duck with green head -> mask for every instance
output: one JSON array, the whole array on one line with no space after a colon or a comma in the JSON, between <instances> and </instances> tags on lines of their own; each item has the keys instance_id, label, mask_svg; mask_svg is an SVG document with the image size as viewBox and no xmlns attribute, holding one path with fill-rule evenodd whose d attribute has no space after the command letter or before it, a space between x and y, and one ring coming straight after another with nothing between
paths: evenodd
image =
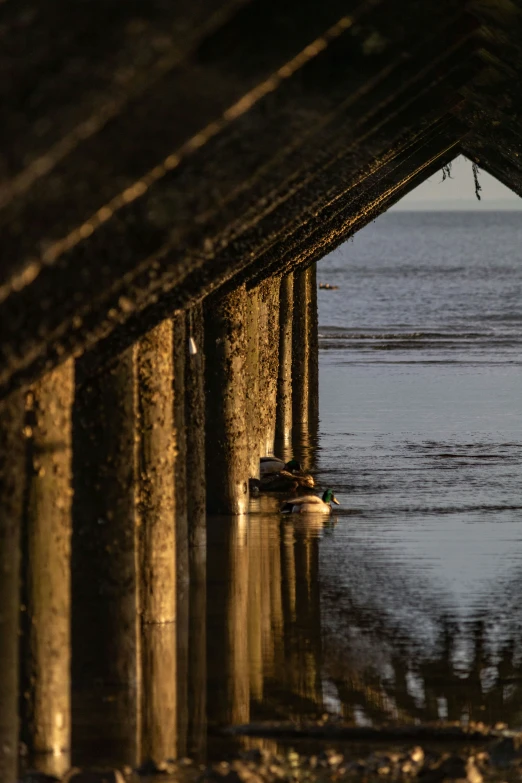
<instances>
[{"instance_id":1,"label":"duck with green head","mask_svg":"<svg viewBox=\"0 0 522 783\"><path fill-rule=\"evenodd\" d=\"M331 503L340 505L331 488L328 488L321 497L314 495L305 495L293 498L284 503L281 509L281 513L290 514L288 513L311 514L331 514L332 508Z\"/></svg>"}]
</instances>

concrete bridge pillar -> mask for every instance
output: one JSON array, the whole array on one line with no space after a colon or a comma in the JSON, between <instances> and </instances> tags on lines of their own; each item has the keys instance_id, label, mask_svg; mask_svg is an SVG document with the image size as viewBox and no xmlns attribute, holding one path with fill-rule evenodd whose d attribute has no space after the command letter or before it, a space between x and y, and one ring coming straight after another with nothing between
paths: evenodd
<instances>
[{"instance_id":1,"label":"concrete bridge pillar","mask_svg":"<svg viewBox=\"0 0 522 783\"><path fill-rule=\"evenodd\" d=\"M315 268L309 267L294 272L294 298L292 340L292 405L293 427L292 437L294 454L308 470L311 466L311 442L310 437L318 420L318 363L317 303Z\"/></svg>"},{"instance_id":2,"label":"concrete bridge pillar","mask_svg":"<svg viewBox=\"0 0 522 783\"><path fill-rule=\"evenodd\" d=\"M176 438L175 483L176 555L176 597L177 663L176 667L177 677L177 735L178 741L177 756L182 757L187 755L188 699L189 638L189 599L190 577L187 506L186 485L187 481L186 458L187 448L185 420L185 369L187 348L186 311L181 311L173 317L174 404L174 423Z\"/></svg>"},{"instance_id":3,"label":"concrete bridge pillar","mask_svg":"<svg viewBox=\"0 0 522 783\"><path fill-rule=\"evenodd\" d=\"M205 454L205 344L203 307L200 302L187 309L186 320L185 364L185 426L186 448L186 488L189 547L206 547L206 477Z\"/></svg>"},{"instance_id":4,"label":"concrete bridge pillar","mask_svg":"<svg viewBox=\"0 0 522 783\"><path fill-rule=\"evenodd\" d=\"M175 468L176 442L174 424L174 376L173 324L170 319L162 322L141 339L137 347L138 452L137 462L139 501L138 510L139 608L141 619L141 756L158 762L177 754L176 623L176 547Z\"/></svg>"},{"instance_id":5,"label":"concrete bridge pillar","mask_svg":"<svg viewBox=\"0 0 522 783\"><path fill-rule=\"evenodd\" d=\"M281 277L279 296L279 355L277 385L276 425L275 438L275 450L278 455L285 459L291 458L292 413L292 333L294 302L294 279L293 272Z\"/></svg>"},{"instance_id":6,"label":"concrete bridge pillar","mask_svg":"<svg viewBox=\"0 0 522 783\"><path fill-rule=\"evenodd\" d=\"M247 511L249 498L248 489L249 468L246 406L246 308L247 300L246 287L242 285L228 293L209 298L205 304L206 451L207 501L207 512L214 514L240 514Z\"/></svg>"},{"instance_id":7,"label":"concrete bridge pillar","mask_svg":"<svg viewBox=\"0 0 522 783\"><path fill-rule=\"evenodd\" d=\"M200 758L205 754L207 721L206 710L206 489L205 444L205 351L203 306L198 302L185 312L185 341L183 346L185 382L184 411L184 426L186 457L186 506L188 537L189 596L188 603L188 646L187 653L190 663L185 683L187 703L187 729L186 742L189 755Z\"/></svg>"},{"instance_id":8,"label":"concrete bridge pillar","mask_svg":"<svg viewBox=\"0 0 522 783\"><path fill-rule=\"evenodd\" d=\"M260 306L259 297L259 289L255 287L247 291L246 316L246 338L247 342L246 381L247 416L248 455L249 465L249 477L259 478L259 459L263 452L262 441L262 401L259 394L260 340L259 328L260 324L259 315Z\"/></svg>"},{"instance_id":9,"label":"concrete bridge pillar","mask_svg":"<svg viewBox=\"0 0 522 783\"><path fill-rule=\"evenodd\" d=\"M315 262L309 268L310 308L310 323L309 327L310 339L310 348L309 361L310 365L309 376L310 391L309 392L309 414L310 430L316 434L319 422L319 351L318 318L317 283L317 266Z\"/></svg>"},{"instance_id":10,"label":"concrete bridge pillar","mask_svg":"<svg viewBox=\"0 0 522 783\"><path fill-rule=\"evenodd\" d=\"M39 769L49 774L61 775L69 766L71 731L70 700L70 629L71 617L70 556L72 489L72 409L74 394L74 361L70 359L34 384L26 397L26 427L27 467L23 539L24 564L23 585L23 602L26 608L22 616L23 641L22 645L24 709L23 736L32 753L45 755L36 763Z\"/></svg>"},{"instance_id":11,"label":"concrete bridge pillar","mask_svg":"<svg viewBox=\"0 0 522 783\"><path fill-rule=\"evenodd\" d=\"M73 416L74 426L73 466L74 484L72 552L72 591L73 595L72 638L74 653L72 661L73 689L73 708L92 716L97 732L108 739L117 754L134 762L138 759L140 673L138 664L139 616L136 536L138 523L136 472L138 432L137 425L137 345L133 345L114 360L110 367L77 387ZM78 729L77 741L84 746L88 740ZM82 359L77 371L80 378Z\"/></svg>"},{"instance_id":12,"label":"concrete bridge pillar","mask_svg":"<svg viewBox=\"0 0 522 783\"><path fill-rule=\"evenodd\" d=\"M0 403L0 692L0 779L5 783L14 783L17 779L18 753L18 642L20 599L20 537L25 474L25 457L23 436L24 416L24 402L22 393L15 393Z\"/></svg>"},{"instance_id":13,"label":"concrete bridge pillar","mask_svg":"<svg viewBox=\"0 0 522 783\"><path fill-rule=\"evenodd\" d=\"M261 448L263 455L274 454L276 422L277 385L279 358L279 278L275 276L267 277L258 287L259 295L259 406L261 413Z\"/></svg>"},{"instance_id":14,"label":"concrete bridge pillar","mask_svg":"<svg viewBox=\"0 0 522 783\"><path fill-rule=\"evenodd\" d=\"M115 359L111 366L78 388L75 415L75 522L73 534L73 591L75 610L73 617L73 671L76 690L89 695L93 682L101 682L104 697L111 697L100 716L102 729L124 758L152 757L157 761L177 754L176 621L176 550L178 534L186 539L179 546L187 548L186 533L176 519L176 415L174 372L176 358L172 319L167 319Z\"/></svg>"}]
</instances>

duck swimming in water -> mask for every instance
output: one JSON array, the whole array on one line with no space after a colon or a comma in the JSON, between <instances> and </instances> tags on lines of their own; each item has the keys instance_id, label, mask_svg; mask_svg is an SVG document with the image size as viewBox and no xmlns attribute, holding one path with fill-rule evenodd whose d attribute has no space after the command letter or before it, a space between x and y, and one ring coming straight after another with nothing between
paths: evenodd
<instances>
[{"instance_id":1,"label":"duck swimming in water","mask_svg":"<svg viewBox=\"0 0 522 783\"><path fill-rule=\"evenodd\" d=\"M281 509L281 513L289 514L290 513L297 513L302 514L306 513L313 514L331 514L332 509L330 504L333 503L340 505L334 494L332 489L327 489L321 498L315 495L305 495L293 498L284 503Z\"/></svg>"},{"instance_id":2,"label":"duck swimming in water","mask_svg":"<svg viewBox=\"0 0 522 783\"><path fill-rule=\"evenodd\" d=\"M297 460L292 459L286 463L282 460L273 456L260 457L260 476L277 473L284 470L290 473L301 473L302 471L301 465Z\"/></svg>"},{"instance_id":3,"label":"duck swimming in water","mask_svg":"<svg viewBox=\"0 0 522 783\"><path fill-rule=\"evenodd\" d=\"M307 488L312 489L315 483L313 477L309 475L305 475L293 474L285 470L279 472L262 476L259 482L259 487L261 491L276 492L297 492L298 488Z\"/></svg>"}]
</instances>

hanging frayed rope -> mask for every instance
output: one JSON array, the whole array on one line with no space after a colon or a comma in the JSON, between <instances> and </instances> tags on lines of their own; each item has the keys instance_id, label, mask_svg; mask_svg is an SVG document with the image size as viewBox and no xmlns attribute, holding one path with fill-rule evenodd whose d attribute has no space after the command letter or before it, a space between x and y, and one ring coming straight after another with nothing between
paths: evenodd
<instances>
[{"instance_id":1,"label":"hanging frayed rope","mask_svg":"<svg viewBox=\"0 0 522 783\"><path fill-rule=\"evenodd\" d=\"M475 190L475 194L478 200L481 200L480 191L481 193L482 187L479 181L478 175L479 169L477 164L473 162L472 167L474 182Z\"/></svg>"},{"instance_id":2,"label":"hanging frayed rope","mask_svg":"<svg viewBox=\"0 0 522 783\"><path fill-rule=\"evenodd\" d=\"M449 178L450 180L452 177L452 163L450 162L442 167L442 181L444 181Z\"/></svg>"}]
</instances>

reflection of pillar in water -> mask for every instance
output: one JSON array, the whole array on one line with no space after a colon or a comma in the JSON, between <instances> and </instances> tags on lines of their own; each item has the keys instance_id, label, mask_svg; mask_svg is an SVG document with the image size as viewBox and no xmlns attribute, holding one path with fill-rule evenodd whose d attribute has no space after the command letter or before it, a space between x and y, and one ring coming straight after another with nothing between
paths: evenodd
<instances>
[{"instance_id":1,"label":"reflection of pillar in water","mask_svg":"<svg viewBox=\"0 0 522 783\"><path fill-rule=\"evenodd\" d=\"M272 635L274 669L276 673L284 663L283 636L283 607L282 584L281 551L281 534L279 518L271 516L267 526L268 535L270 566L270 606Z\"/></svg>"},{"instance_id":2,"label":"reflection of pillar in water","mask_svg":"<svg viewBox=\"0 0 522 783\"><path fill-rule=\"evenodd\" d=\"M248 636L245 630L248 626L248 579L249 561L247 543L247 527L248 519L244 514L233 517L221 517L210 520L208 529L210 557L208 563L208 612L208 652L209 716L219 724L248 722L250 713L250 702L248 648Z\"/></svg>"},{"instance_id":3,"label":"reflection of pillar in water","mask_svg":"<svg viewBox=\"0 0 522 783\"><path fill-rule=\"evenodd\" d=\"M26 608L23 619L24 738L32 752L49 756L37 760L36 764L41 771L60 775L69 765L71 720L70 715L70 637L71 605L70 572L72 423L71 418L74 390L74 361L70 359L35 383L27 397L28 403L26 421L28 460L24 540L24 601Z\"/></svg>"},{"instance_id":4,"label":"reflection of pillar in water","mask_svg":"<svg viewBox=\"0 0 522 783\"><path fill-rule=\"evenodd\" d=\"M261 411L263 404L259 394L259 297L258 288L254 288L247 291L246 313L246 405L249 469L249 477L259 477L259 459L265 449L261 447Z\"/></svg>"},{"instance_id":5,"label":"reflection of pillar in water","mask_svg":"<svg viewBox=\"0 0 522 783\"><path fill-rule=\"evenodd\" d=\"M296 639L297 665L295 669L297 676L295 683L297 693L302 697L312 702L319 710L322 704L321 685L321 638L319 572L319 538L312 533L296 531L295 553L296 571Z\"/></svg>"},{"instance_id":6,"label":"reflection of pillar in water","mask_svg":"<svg viewBox=\"0 0 522 783\"><path fill-rule=\"evenodd\" d=\"M0 779L5 783L15 783L17 776L18 748L18 637L20 602L19 584L20 540L25 465L23 435L24 403L22 393L14 393L7 399L0 403L0 608Z\"/></svg>"},{"instance_id":7,"label":"reflection of pillar in water","mask_svg":"<svg viewBox=\"0 0 522 783\"><path fill-rule=\"evenodd\" d=\"M187 449L185 425L185 368L187 347L186 320L185 311L181 311L173 319L174 402L174 426L176 435L175 483L176 553L176 613L177 647L177 730L178 742L177 755L182 758L187 752L188 708L189 615L189 581L190 577L186 482L186 455Z\"/></svg>"},{"instance_id":8,"label":"reflection of pillar in water","mask_svg":"<svg viewBox=\"0 0 522 783\"><path fill-rule=\"evenodd\" d=\"M284 524L281 543L282 555L282 581L283 603L283 613L285 626L285 630L296 621L296 576L295 553L294 549L295 541L295 536L293 526L289 524Z\"/></svg>"},{"instance_id":9,"label":"reflection of pillar in water","mask_svg":"<svg viewBox=\"0 0 522 783\"><path fill-rule=\"evenodd\" d=\"M219 294L205 302L205 317L206 443L207 509L209 513L242 514L248 510L248 476L249 472L248 443L246 425L246 380L245 376L246 354L246 286L240 286L228 293Z\"/></svg>"},{"instance_id":10,"label":"reflection of pillar in water","mask_svg":"<svg viewBox=\"0 0 522 783\"><path fill-rule=\"evenodd\" d=\"M261 607L261 623L263 666L265 678L274 678L274 644L271 611L271 583L270 530L269 522L264 524L263 517L261 523L258 557L260 561Z\"/></svg>"},{"instance_id":11,"label":"reflection of pillar in water","mask_svg":"<svg viewBox=\"0 0 522 783\"><path fill-rule=\"evenodd\" d=\"M279 353L276 415L275 452L285 460L290 459L292 448L291 440L292 430L292 330L294 303L293 295L294 279L293 272L281 278L279 297Z\"/></svg>"},{"instance_id":12,"label":"reflection of pillar in water","mask_svg":"<svg viewBox=\"0 0 522 783\"><path fill-rule=\"evenodd\" d=\"M175 447L173 381L173 343L172 320L165 320L140 340L137 350L139 437L138 456L139 498L139 562L140 566L139 605L141 618L142 740L141 754L145 758L152 758L157 762L177 754L176 722L176 538L174 485L175 479Z\"/></svg>"},{"instance_id":13,"label":"reflection of pillar in water","mask_svg":"<svg viewBox=\"0 0 522 783\"><path fill-rule=\"evenodd\" d=\"M137 433L136 366L136 346L132 346L116 358L110 367L77 387L73 414L74 438L73 462L74 475L72 571L73 715L81 716L81 721L73 722L73 746L92 754L102 755L101 741L105 741L115 756L131 764L137 760L138 705L137 626L138 622L135 533L137 525L135 471ZM81 373L81 358L78 363L78 377Z\"/></svg>"},{"instance_id":14,"label":"reflection of pillar in water","mask_svg":"<svg viewBox=\"0 0 522 783\"><path fill-rule=\"evenodd\" d=\"M253 699L260 701L263 696L263 656L262 613L262 593L264 586L261 579L261 546L262 526L265 519L260 515L252 515L249 525L249 571L247 627L250 669L250 685L251 695Z\"/></svg>"},{"instance_id":15,"label":"reflection of pillar in water","mask_svg":"<svg viewBox=\"0 0 522 783\"><path fill-rule=\"evenodd\" d=\"M207 724L207 671L206 638L206 544L192 546L189 551L190 571L189 626L188 704L188 753L190 757L203 760L206 750Z\"/></svg>"}]
</instances>

